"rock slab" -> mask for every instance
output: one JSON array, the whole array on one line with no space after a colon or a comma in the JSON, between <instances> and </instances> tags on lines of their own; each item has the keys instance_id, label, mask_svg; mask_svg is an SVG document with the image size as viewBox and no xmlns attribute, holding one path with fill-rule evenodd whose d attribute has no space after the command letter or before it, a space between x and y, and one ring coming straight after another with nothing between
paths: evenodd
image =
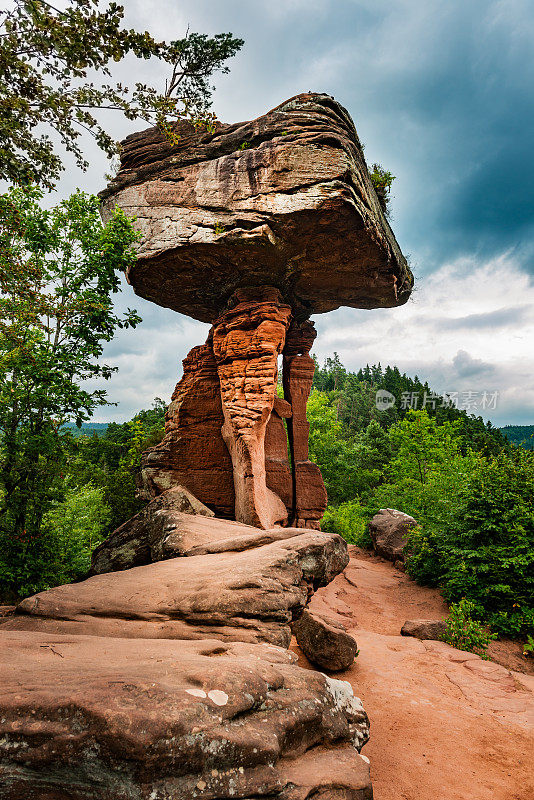
<instances>
[{"instance_id":1,"label":"rock slab","mask_svg":"<svg viewBox=\"0 0 534 800\"><path fill-rule=\"evenodd\" d=\"M51 589L24 600L19 605L15 615L6 619L3 629L135 638L198 639L216 637L226 641L267 642L288 648L291 636L290 622L301 615L315 589L330 582L349 563L346 543L339 535L312 531L298 531L297 535L258 546L247 549L168 559L118 572L95 575L84 581ZM235 529L231 523L220 521L230 538ZM200 518L205 525L216 521ZM264 533L249 527L250 532Z\"/></svg>"},{"instance_id":2,"label":"rock slab","mask_svg":"<svg viewBox=\"0 0 534 800\"><path fill-rule=\"evenodd\" d=\"M306 317L344 306L363 308L388 307L406 303L414 280L381 208L369 175L355 127L346 109L326 94L306 93L295 96L254 121L219 125L210 134L183 121L176 126L177 141L170 143L156 127L130 136L122 144L120 172L101 195L105 218L116 204L134 218L142 236L137 260L126 276L138 295L203 321L215 322L237 288L268 285L277 287L290 305Z\"/></svg>"},{"instance_id":3,"label":"rock slab","mask_svg":"<svg viewBox=\"0 0 534 800\"><path fill-rule=\"evenodd\" d=\"M295 667L288 651L261 645L225 644L216 640L189 642L132 640L10 632L1 628L2 665L0 685L0 800L203 800L262 797L278 800L302 800L310 798L372 799L368 765L357 753L369 736L368 718L349 684Z\"/></svg>"}]
</instances>

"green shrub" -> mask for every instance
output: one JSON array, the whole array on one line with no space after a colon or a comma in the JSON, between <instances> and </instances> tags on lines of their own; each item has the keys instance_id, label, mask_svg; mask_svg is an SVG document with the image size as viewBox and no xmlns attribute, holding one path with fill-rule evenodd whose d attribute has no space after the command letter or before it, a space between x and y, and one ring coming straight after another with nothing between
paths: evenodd
<instances>
[{"instance_id":1,"label":"green shrub","mask_svg":"<svg viewBox=\"0 0 534 800\"><path fill-rule=\"evenodd\" d=\"M67 490L64 500L53 502L44 516L40 536L25 535L19 538L8 535L0 536L0 594L4 600L15 600L49 588L53 586L71 582L85 576L89 569L92 550L103 540L109 516L109 510L103 501L103 490L88 484L80 488L74 487Z\"/></svg>"},{"instance_id":2,"label":"green shrub","mask_svg":"<svg viewBox=\"0 0 534 800\"><path fill-rule=\"evenodd\" d=\"M336 506L329 506L326 510L322 522L322 529L331 532L341 535L349 544L353 544L365 548L369 548L373 545L367 529L367 524L369 517L369 512L366 508L362 507L358 501L347 501Z\"/></svg>"},{"instance_id":3,"label":"green shrub","mask_svg":"<svg viewBox=\"0 0 534 800\"><path fill-rule=\"evenodd\" d=\"M457 602L465 597L473 603L474 615L500 634L517 636L534 632L534 459L528 451L515 450L492 459L479 458L469 478L458 492L453 513L446 525L422 520L421 529L410 532L408 543L411 555L407 563L409 574L419 582L441 587L446 600Z\"/></svg>"},{"instance_id":4,"label":"green shrub","mask_svg":"<svg viewBox=\"0 0 534 800\"><path fill-rule=\"evenodd\" d=\"M447 621L447 630L441 639L457 649L475 653L483 659L487 659L487 646L498 636L490 632L471 616L475 611L475 605L463 597L457 604L451 604L449 611L450 615Z\"/></svg>"}]
</instances>

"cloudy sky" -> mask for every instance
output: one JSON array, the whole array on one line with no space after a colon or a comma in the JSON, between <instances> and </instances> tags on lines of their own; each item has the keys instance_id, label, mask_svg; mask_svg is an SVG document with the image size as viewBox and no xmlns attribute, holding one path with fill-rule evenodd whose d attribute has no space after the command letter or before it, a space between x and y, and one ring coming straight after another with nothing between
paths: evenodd
<instances>
[{"instance_id":1,"label":"cloudy sky","mask_svg":"<svg viewBox=\"0 0 534 800\"><path fill-rule=\"evenodd\" d=\"M380 361L427 380L438 391L474 392L480 403L484 392L499 392L496 409L478 410L496 424L534 424L534 257L532 123L534 119L534 12L531 0L296 0L124 0L129 24L165 39L182 37L186 29L212 34L226 30L246 40L242 52L230 62L231 74L217 78L214 109L221 121L251 120L296 93L310 90L330 93L348 109L354 120L369 163L377 161L393 172L392 226L403 251L409 256L417 281L413 299L401 309L368 311L345 309L314 317L319 334L315 350L320 359L336 351L349 369ZM116 305L137 307L145 321L136 331L122 332L106 350L106 360L119 366L119 372L106 386L117 407L102 410L95 419L127 419L157 396L169 398L188 350L205 339L207 326L142 301L126 286ZM84 175L69 167L58 189L63 195L78 185L95 192L105 184L106 159L88 142L91 170ZM121 64L117 77L144 80L163 87L166 69L157 62ZM116 137L121 138L137 126L112 117L105 120Z\"/></svg>"}]
</instances>

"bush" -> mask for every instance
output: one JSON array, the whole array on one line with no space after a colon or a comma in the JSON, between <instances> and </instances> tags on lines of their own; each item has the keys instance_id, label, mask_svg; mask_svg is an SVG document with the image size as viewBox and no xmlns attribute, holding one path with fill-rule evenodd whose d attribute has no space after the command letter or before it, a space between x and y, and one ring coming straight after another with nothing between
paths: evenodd
<instances>
[{"instance_id":1,"label":"bush","mask_svg":"<svg viewBox=\"0 0 534 800\"><path fill-rule=\"evenodd\" d=\"M409 574L419 582L441 587L446 599L455 603L466 597L473 605L473 615L489 624L491 628L501 634L516 636L533 633L534 626L534 459L529 451L515 450L490 459L479 458L471 475L458 494L453 513L447 525L423 521L421 529L410 532L408 542L411 555L407 563Z\"/></svg>"},{"instance_id":2,"label":"bush","mask_svg":"<svg viewBox=\"0 0 534 800\"><path fill-rule=\"evenodd\" d=\"M484 659L488 658L486 651L490 642L496 638L496 634L491 633L472 617L475 607L473 603L464 598L459 603L450 605L450 616L447 622L447 631L442 638L445 642L458 649L475 653Z\"/></svg>"},{"instance_id":3,"label":"bush","mask_svg":"<svg viewBox=\"0 0 534 800\"><path fill-rule=\"evenodd\" d=\"M367 529L367 523L370 515L368 510L360 505L359 501L349 501L340 504L336 507L330 506L326 509L322 522L322 529L334 533L341 535L349 544L353 544L365 548L370 548L373 544Z\"/></svg>"},{"instance_id":4,"label":"bush","mask_svg":"<svg viewBox=\"0 0 534 800\"><path fill-rule=\"evenodd\" d=\"M85 577L89 569L92 550L103 540L109 516L109 510L103 501L103 491L88 484L81 488L73 487L67 490L64 500L54 502L44 516L40 536L2 536L0 542L0 580L2 600L15 600L49 588Z\"/></svg>"}]
</instances>

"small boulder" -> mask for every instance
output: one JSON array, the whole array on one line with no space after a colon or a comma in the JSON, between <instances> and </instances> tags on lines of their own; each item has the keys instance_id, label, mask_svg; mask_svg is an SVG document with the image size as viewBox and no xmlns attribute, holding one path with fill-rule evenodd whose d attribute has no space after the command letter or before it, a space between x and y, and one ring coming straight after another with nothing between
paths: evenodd
<instances>
[{"instance_id":1,"label":"small boulder","mask_svg":"<svg viewBox=\"0 0 534 800\"><path fill-rule=\"evenodd\" d=\"M376 553L387 560L394 562L399 561L404 562L405 557L404 552L407 534L410 528L414 527L418 524L414 518L398 510L386 508L379 511L369 522L369 532L373 542L373 546Z\"/></svg>"},{"instance_id":2,"label":"small boulder","mask_svg":"<svg viewBox=\"0 0 534 800\"><path fill-rule=\"evenodd\" d=\"M423 640L441 640L447 629L447 624L446 620L438 620L418 619L416 620L407 620L402 627L401 631L401 635L405 636L409 636Z\"/></svg>"},{"instance_id":3,"label":"small boulder","mask_svg":"<svg viewBox=\"0 0 534 800\"><path fill-rule=\"evenodd\" d=\"M319 615L308 610L304 610L300 618L292 623L292 631L295 636L299 646L310 662L329 671L338 671L346 669L353 663L358 651L357 644L354 638L348 634L344 626L331 617Z\"/></svg>"},{"instance_id":4,"label":"small boulder","mask_svg":"<svg viewBox=\"0 0 534 800\"><path fill-rule=\"evenodd\" d=\"M203 517L214 517L214 513L183 486L177 485L158 496L136 515L124 523L93 551L91 563L91 575L128 569L147 564L170 555L181 555L172 553L154 558L154 549L161 550L169 532L176 529L178 520L182 520L185 515L193 515L197 519Z\"/></svg>"}]
</instances>

